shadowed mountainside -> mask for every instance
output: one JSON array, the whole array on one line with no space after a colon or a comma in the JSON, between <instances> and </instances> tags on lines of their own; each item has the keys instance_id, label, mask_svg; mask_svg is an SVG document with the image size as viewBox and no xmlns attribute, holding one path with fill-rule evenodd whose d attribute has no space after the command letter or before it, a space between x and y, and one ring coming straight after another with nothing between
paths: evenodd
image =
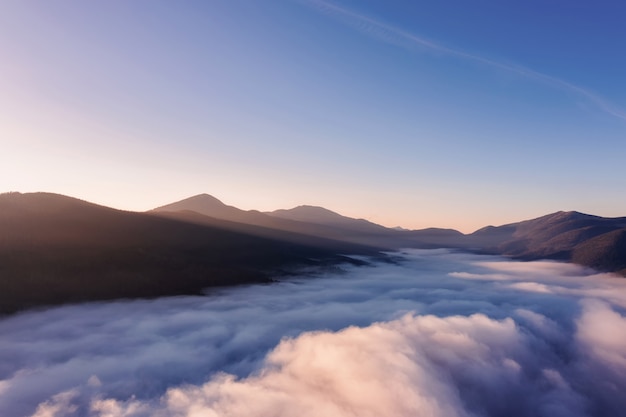
<instances>
[{"instance_id":1,"label":"shadowed mountainside","mask_svg":"<svg viewBox=\"0 0 626 417\"><path fill-rule=\"evenodd\" d=\"M297 266L322 266L350 260L340 254L376 255L378 249L327 240L297 240L248 233L243 229L237 230L218 224L211 225L141 213L120 211L64 196L46 193L10 193L0 195L0 313L8 313L30 307L84 301L122 298L151 297L184 294L198 294L207 287L266 281Z\"/></svg>"},{"instance_id":2,"label":"shadowed mountainside","mask_svg":"<svg viewBox=\"0 0 626 417\"><path fill-rule=\"evenodd\" d=\"M270 216L285 219L316 224L333 226L339 228L349 230L359 230L365 232L377 233L386 232L390 230L380 225L376 224L364 219L356 219L341 215L337 213L322 207L306 205L302 205L291 209L281 209L265 213Z\"/></svg>"},{"instance_id":3,"label":"shadowed mountainside","mask_svg":"<svg viewBox=\"0 0 626 417\"><path fill-rule=\"evenodd\" d=\"M561 211L534 219L496 227L490 226L479 230L467 236L468 245L481 249L486 252L506 255L521 259L531 260L540 259L551 259L569 261L601 270L618 272L624 275L626 266L626 247L624 243L624 235L626 231L626 217L614 218L605 218L572 211L568 212Z\"/></svg>"},{"instance_id":4,"label":"shadowed mountainside","mask_svg":"<svg viewBox=\"0 0 626 417\"><path fill-rule=\"evenodd\" d=\"M605 233L585 241L575 246L572 252L572 260L577 263L600 269L615 271L626 277L626 229L619 229L611 232Z\"/></svg>"},{"instance_id":5,"label":"shadowed mountainside","mask_svg":"<svg viewBox=\"0 0 626 417\"><path fill-rule=\"evenodd\" d=\"M605 218L574 212L558 212L535 219L496 227L489 226L468 235L448 229L399 230L385 227L360 219L352 219L319 207L305 206L269 213L239 210L207 195L198 196L145 213L125 212L60 195L45 193L0 193L0 313L10 313L24 308L72 302L201 293L207 287L266 281L301 266L320 267L351 260L342 254L376 256L381 250L405 247L427 248L448 247L505 255L524 260L547 259L571 261L603 271L614 271L626 276L626 218Z\"/></svg>"},{"instance_id":6,"label":"shadowed mountainside","mask_svg":"<svg viewBox=\"0 0 626 417\"><path fill-rule=\"evenodd\" d=\"M437 248L441 247L476 250L481 252L504 255L523 260L550 259L574 262L603 271L612 271L625 274L626 254L619 231L626 229L626 218L606 218L575 212L558 212L530 220L499 226L488 226L468 235L449 229L400 230L396 228L387 228L365 220L347 217L321 207L311 206L299 206L292 209L263 213L256 211L243 211L225 204L211 196L204 194L156 209L156 212L174 217L190 216L189 211L195 211L204 215L262 227L266 230L287 231L303 236L311 236L348 242L386 247L391 249L404 248Z\"/></svg>"}]
</instances>

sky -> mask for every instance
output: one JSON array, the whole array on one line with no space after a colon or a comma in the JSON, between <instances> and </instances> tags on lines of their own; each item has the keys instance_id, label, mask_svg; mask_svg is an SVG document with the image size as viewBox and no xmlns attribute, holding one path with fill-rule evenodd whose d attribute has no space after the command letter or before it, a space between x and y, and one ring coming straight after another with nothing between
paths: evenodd
<instances>
[{"instance_id":1,"label":"sky","mask_svg":"<svg viewBox=\"0 0 626 417\"><path fill-rule=\"evenodd\" d=\"M89 303L25 312L0 320L0 355L11 360L0 361L0 415L16 417L170 417L190 416L227 417L259 416L400 417L420 415L438 417L554 417L623 416L626 405L626 281L614 275L597 273L572 264L541 261L520 263L495 257L430 250L405 252L397 263L388 262L310 277L298 276L279 283L222 289L204 297L174 297L146 300Z\"/></svg>"},{"instance_id":2,"label":"sky","mask_svg":"<svg viewBox=\"0 0 626 417\"><path fill-rule=\"evenodd\" d=\"M306 204L322 206L352 217L362 217L388 226L457 228L467 233L489 224L497 225L532 218L560 210L574 210L605 216L626 216L626 176L623 167L626 154L626 33L626 3L618 1L576 2L562 0L513 2L451 0L447 2L375 0L222 0L174 2L161 0L111 1L107 2L8 0L0 2L0 191L51 191L118 208L142 211L205 192L242 209L272 210Z\"/></svg>"}]
</instances>

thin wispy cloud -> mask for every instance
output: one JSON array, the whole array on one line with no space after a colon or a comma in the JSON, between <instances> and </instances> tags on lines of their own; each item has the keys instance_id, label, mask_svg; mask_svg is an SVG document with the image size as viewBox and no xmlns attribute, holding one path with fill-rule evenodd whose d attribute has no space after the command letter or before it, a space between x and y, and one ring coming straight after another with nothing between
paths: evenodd
<instances>
[{"instance_id":1,"label":"thin wispy cloud","mask_svg":"<svg viewBox=\"0 0 626 417\"><path fill-rule=\"evenodd\" d=\"M524 67L491 59L478 55L466 52L462 50L445 46L437 42L418 36L396 27L384 23L372 18L323 0L298 0L303 3L364 33L385 42L408 49L421 49L474 62L514 74L529 79L544 83L565 92L574 94L608 114L626 121L626 111L613 104L603 97L592 91L550 75Z\"/></svg>"}]
</instances>

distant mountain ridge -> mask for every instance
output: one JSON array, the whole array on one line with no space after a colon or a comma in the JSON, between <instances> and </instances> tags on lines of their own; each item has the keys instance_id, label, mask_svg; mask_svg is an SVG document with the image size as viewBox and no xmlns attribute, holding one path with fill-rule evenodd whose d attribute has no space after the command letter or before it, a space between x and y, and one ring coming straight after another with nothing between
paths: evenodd
<instances>
[{"instance_id":1,"label":"distant mountain ridge","mask_svg":"<svg viewBox=\"0 0 626 417\"><path fill-rule=\"evenodd\" d=\"M392 249L405 247L414 248L429 248L444 247L471 250L487 253L504 255L523 260L550 259L574 262L603 271L611 271L626 275L626 252L623 248L621 231L626 230L626 217L606 218L572 211L552 213L538 218L499 226L488 226L469 234L463 234L455 230L434 228L418 230L407 230L395 228L387 228L364 219L354 219L321 207L305 205L263 213L257 212L245 212L226 205L211 197L211 205L201 207L193 206L207 197L198 196L156 209L159 213L169 210L191 210L195 207L206 216L221 218L272 228L355 243L383 246ZM216 201L225 207L218 207Z\"/></svg>"},{"instance_id":2,"label":"distant mountain ridge","mask_svg":"<svg viewBox=\"0 0 626 417\"><path fill-rule=\"evenodd\" d=\"M617 272L626 276L626 249L624 249L621 237L626 230L626 217L607 218L571 211L567 212L561 211L537 218L496 227L490 226L467 235L467 242L474 247L479 247L486 252L506 255L521 259L552 259L570 261L605 271Z\"/></svg>"},{"instance_id":3,"label":"distant mountain ridge","mask_svg":"<svg viewBox=\"0 0 626 417\"><path fill-rule=\"evenodd\" d=\"M434 228L415 230L389 228L361 219L353 219L320 207L304 206L268 213L240 210L205 193L143 213L117 210L62 195L47 193L0 193L0 313L11 313L25 308L72 302L201 293L207 287L267 281L296 266L322 267L351 260L346 255L382 256L381 251L403 248L449 248L509 256L521 260L550 259L573 262L603 271L615 272L626 276L626 217L606 218L575 212L557 212L534 219L498 226L488 226L470 234L463 234L455 230Z\"/></svg>"},{"instance_id":4,"label":"distant mountain ridge","mask_svg":"<svg viewBox=\"0 0 626 417\"><path fill-rule=\"evenodd\" d=\"M174 203L169 204L153 209L152 212L173 211L180 211L182 210L193 211L204 215L226 220L245 223L249 220L264 217L264 215L258 211L253 210L249 211L245 211L230 205L226 205L218 199L208 194L199 194Z\"/></svg>"},{"instance_id":5,"label":"distant mountain ridge","mask_svg":"<svg viewBox=\"0 0 626 417\"><path fill-rule=\"evenodd\" d=\"M217 219L257 226L287 232L350 243L395 249L406 247L426 248L439 247L443 245L458 246L458 242L453 241L463 234L455 230L431 228L422 230L399 230L382 226L363 219L354 219L337 213L322 207L304 205L289 209L263 213L255 210L245 211L225 204L213 197L206 194L201 194L154 209L150 212L162 215L168 212L170 216L188 216L187 212L192 211L210 218L203 221L211 222Z\"/></svg>"},{"instance_id":6,"label":"distant mountain ridge","mask_svg":"<svg viewBox=\"0 0 626 417\"><path fill-rule=\"evenodd\" d=\"M372 232L379 232L389 230L387 228L364 219L356 219L341 215L335 212L319 206L303 205L290 209L281 209L265 213L271 216L298 221L319 224L331 225L337 227L350 229L354 228L358 228L362 230L368 230Z\"/></svg>"}]
</instances>

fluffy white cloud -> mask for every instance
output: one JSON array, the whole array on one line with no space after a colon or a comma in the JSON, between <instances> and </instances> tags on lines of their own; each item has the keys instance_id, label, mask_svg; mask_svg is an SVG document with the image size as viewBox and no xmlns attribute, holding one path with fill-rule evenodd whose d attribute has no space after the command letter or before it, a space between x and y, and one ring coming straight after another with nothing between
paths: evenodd
<instances>
[{"instance_id":1,"label":"fluffy white cloud","mask_svg":"<svg viewBox=\"0 0 626 417\"><path fill-rule=\"evenodd\" d=\"M577 331L576 336L580 342L595 359L599 360L616 369L626 375L626 318L610 308L607 303L596 300L583 300L583 314L577 322Z\"/></svg>"},{"instance_id":2,"label":"fluffy white cloud","mask_svg":"<svg viewBox=\"0 0 626 417\"><path fill-rule=\"evenodd\" d=\"M512 416L618 416L626 407L622 393L626 388L626 324L621 303L624 281L610 276L598 276L579 267L551 262L518 264L500 259L456 253L415 251L399 263L347 269L346 273L313 278L297 278L281 284L221 290L207 297L185 297L147 301L87 304L26 313L0 321L0 407L0 415L47 417L295 416Z\"/></svg>"}]
</instances>

